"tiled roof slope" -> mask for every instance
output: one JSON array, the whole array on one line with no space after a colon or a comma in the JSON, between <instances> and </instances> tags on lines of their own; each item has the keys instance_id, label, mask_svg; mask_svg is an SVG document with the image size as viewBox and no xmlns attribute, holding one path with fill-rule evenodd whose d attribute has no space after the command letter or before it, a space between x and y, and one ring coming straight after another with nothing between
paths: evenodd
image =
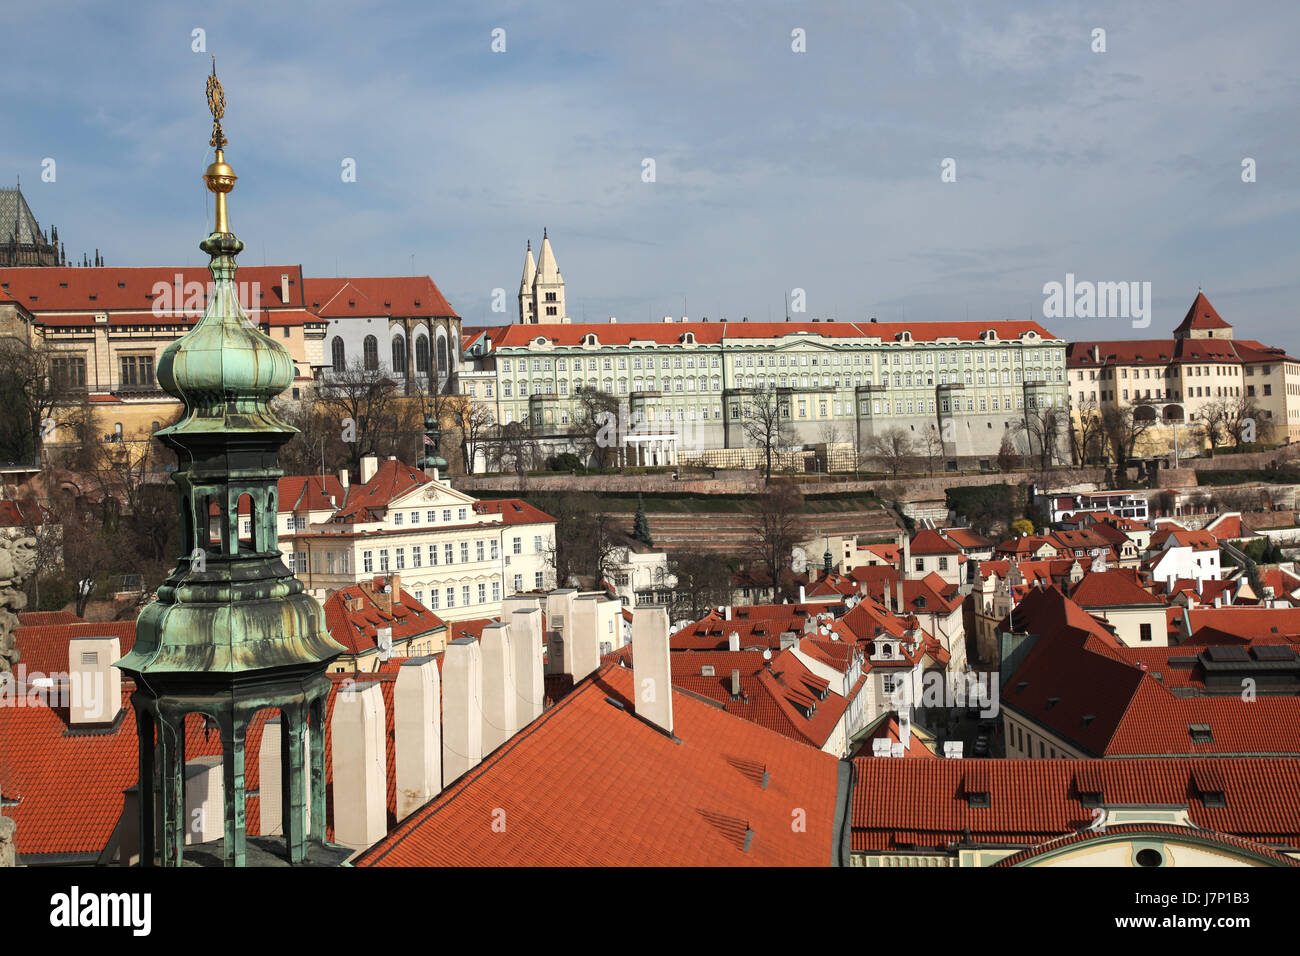
<instances>
[{"instance_id":1,"label":"tiled roof slope","mask_svg":"<svg viewBox=\"0 0 1300 956\"><path fill-rule=\"evenodd\" d=\"M1033 845L1095 823L1092 808L1083 806L1082 792L1098 793L1102 804L1185 805L1195 825L1277 847L1300 848L1300 760L1293 758L1172 758L1113 760L1026 760L1022 759L896 760L863 757L854 760L856 784L852 800L852 846L854 851L947 847L968 836L976 844ZM991 795L989 807L971 807L964 793L980 785ZM1223 795L1225 807L1207 806L1202 794L1216 787Z\"/></svg>"},{"instance_id":2,"label":"tiled roof slope","mask_svg":"<svg viewBox=\"0 0 1300 956\"><path fill-rule=\"evenodd\" d=\"M737 718L678 690L673 697L676 742L632 714L633 673L609 664L442 795L417 812L356 861L357 866L449 865L766 866L823 866L831 864L838 765L834 757ZM792 826L795 810L803 810L804 827ZM491 826L496 812L504 813L504 829Z\"/></svg>"}]
</instances>

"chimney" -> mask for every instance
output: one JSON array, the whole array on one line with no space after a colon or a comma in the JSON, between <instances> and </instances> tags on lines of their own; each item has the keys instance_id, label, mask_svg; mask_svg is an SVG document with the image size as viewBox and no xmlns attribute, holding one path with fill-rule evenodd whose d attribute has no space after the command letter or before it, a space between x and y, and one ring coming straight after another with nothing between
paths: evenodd
<instances>
[{"instance_id":1,"label":"chimney","mask_svg":"<svg viewBox=\"0 0 1300 956\"><path fill-rule=\"evenodd\" d=\"M910 570L911 564L910 539L904 531L902 547L902 560L901 577L906 577Z\"/></svg>"},{"instance_id":2,"label":"chimney","mask_svg":"<svg viewBox=\"0 0 1300 956\"><path fill-rule=\"evenodd\" d=\"M904 594L903 578L900 575L900 579L896 582L896 608L899 613L905 612L906 604Z\"/></svg>"},{"instance_id":3,"label":"chimney","mask_svg":"<svg viewBox=\"0 0 1300 956\"><path fill-rule=\"evenodd\" d=\"M728 650L732 652L738 652L740 649L740 641L738 631L731 631L728 636Z\"/></svg>"},{"instance_id":4,"label":"chimney","mask_svg":"<svg viewBox=\"0 0 1300 956\"><path fill-rule=\"evenodd\" d=\"M369 482L373 478L377 471L378 465L378 459L376 455L371 454L362 457L361 462L361 467L360 480L363 485Z\"/></svg>"},{"instance_id":5,"label":"chimney","mask_svg":"<svg viewBox=\"0 0 1300 956\"><path fill-rule=\"evenodd\" d=\"M1203 594L1203 579L1197 576L1196 581L1196 589L1198 596Z\"/></svg>"},{"instance_id":6,"label":"chimney","mask_svg":"<svg viewBox=\"0 0 1300 956\"><path fill-rule=\"evenodd\" d=\"M801 584L799 587L799 604L806 604L806 595L805 586Z\"/></svg>"},{"instance_id":7,"label":"chimney","mask_svg":"<svg viewBox=\"0 0 1300 956\"><path fill-rule=\"evenodd\" d=\"M114 722L122 705L121 671L112 665L122 657L119 638L113 637L77 637L70 640L68 646L70 689L69 725L74 728L110 724Z\"/></svg>"},{"instance_id":8,"label":"chimney","mask_svg":"<svg viewBox=\"0 0 1300 956\"><path fill-rule=\"evenodd\" d=\"M282 716L276 715L268 719L264 725L257 757L259 777L261 834L265 836L283 835L285 802L283 766L288 759L286 738L283 733ZM305 767L310 767L310 737L304 724L301 735L302 761ZM301 810L304 822L303 832L308 832L310 821L309 795L303 793Z\"/></svg>"},{"instance_id":9,"label":"chimney","mask_svg":"<svg viewBox=\"0 0 1300 956\"><path fill-rule=\"evenodd\" d=\"M732 669L731 674L730 691L733 699L738 699L741 695L741 673L739 669Z\"/></svg>"},{"instance_id":10,"label":"chimney","mask_svg":"<svg viewBox=\"0 0 1300 956\"><path fill-rule=\"evenodd\" d=\"M289 300L289 275L286 273L282 273L280 277L280 295L283 303L288 304Z\"/></svg>"},{"instance_id":11,"label":"chimney","mask_svg":"<svg viewBox=\"0 0 1300 956\"><path fill-rule=\"evenodd\" d=\"M781 650L785 650L793 647L797 639L797 635L792 631L786 631L781 634L779 640L779 645Z\"/></svg>"},{"instance_id":12,"label":"chimney","mask_svg":"<svg viewBox=\"0 0 1300 956\"><path fill-rule=\"evenodd\" d=\"M483 720L483 671L481 651L477 640L463 636L452 641L446 646L442 677L443 711L443 782L444 788L480 763L483 756L482 724Z\"/></svg>"},{"instance_id":13,"label":"chimney","mask_svg":"<svg viewBox=\"0 0 1300 956\"><path fill-rule=\"evenodd\" d=\"M396 806L396 818L398 823L441 792L440 708L440 682L436 660L432 655L407 659L399 669L394 691L394 727Z\"/></svg>"},{"instance_id":14,"label":"chimney","mask_svg":"<svg viewBox=\"0 0 1300 956\"><path fill-rule=\"evenodd\" d=\"M668 614L665 606L641 606L635 610L633 620L633 683L634 709L637 715L672 736L673 726L670 651Z\"/></svg>"},{"instance_id":15,"label":"chimney","mask_svg":"<svg viewBox=\"0 0 1300 956\"><path fill-rule=\"evenodd\" d=\"M549 592L546 599L547 613L547 639L546 674L573 674L571 643L574 608L578 592L570 587Z\"/></svg>"},{"instance_id":16,"label":"chimney","mask_svg":"<svg viewBox=\"0 0 1300 956\"><path fill-rule=\"evenodd\" d=\"M332 736L332 784L335 842L354 849L367 849L387 834L386 782L386 712L381 688L378 682L345 685L337 694L330 729Z\"/></svg>"},{"instance_id":17,"label":"chimney","mask_svg":"<svg viewBox=\"0 0 1300 956\"><path fill-rule=\"evenodd\" d=\"M484 626L480 641L483 681L482 716L482 745L484 754L491 753L511 738L518 731L516 689L514 677L514 660L510 624L497 622Z\"/></svg>"},{"instance_id":18,"label":"chimney","mask_svg":"<svg viewBox=\"0 0 1300 956\"><path fill-rule=\"evenodd\" d=\"M510 616L515 682L517 725L521 728L526 726L541 715L544 707L543 643L542 614L535 601L531 607L515 610Z\"/></svg>"},{"instance_id":19,"label":"chimney","mask_svg":"<svg viewBox=\"0 0 1300 956\"><path fill-rule=\"evenodd\" d=\"M393 573L388 577L388 582L390 601L390 613L393 605L401 606L401 575L397 573Z\"/></svg>"},{"instance_id":20,"label":"chimney","mask_svg":"<svg viewBox=\"0 0 1300 956\"><path fill-rule=\"evenodd\" d=\"M341 485L345 492L345 494L349 486L349 471L345 467L344 469L340 469L338 477Z\"/></svg>"},{"instance_id":21,"label":"chimney","mask_svg":"<svg viewBox=\"0 0 1300 956\"><path fill-rule=\"evenodd\" d=\"M1222 599L1220 595L1216 595L1214 599L1214 606L1216 609L1222 607Z\"/></svg>"},{"instance_id":22,"label":"chimney","mask_svg":"<svg viewBox=\"0 0 1300 956\"><path fill-rule=\"evenodd\" d=\"M732 607L729 605L725 607L725 611L724 620L729 622L732 618Z\"/></svg>"},{"instance_id":23,"label":"chimney","mask_svg":"<svg viewBox=\"0 0 1300 956\"><path fill-rule=\"evenodd\" d=\"M612 603L593 595L582 597L573 602L573 616L566 643L566 657L571 669L566 669L576 684L597 669L600 664L600 645L605 617L601 612L600 604Z\"/></svg>"},{"instance_id":24,"label":"chimney","mask_svg":"<svg viewBox=\"0 0 1300 956\"><path fill-rule=\"evenodd\" d=\"M542 608L541 599L536 596L520 595L512 595L505 598L502 602L502 609L501 620L509 622L515 612Z\"/></svg>"}]
</instances>

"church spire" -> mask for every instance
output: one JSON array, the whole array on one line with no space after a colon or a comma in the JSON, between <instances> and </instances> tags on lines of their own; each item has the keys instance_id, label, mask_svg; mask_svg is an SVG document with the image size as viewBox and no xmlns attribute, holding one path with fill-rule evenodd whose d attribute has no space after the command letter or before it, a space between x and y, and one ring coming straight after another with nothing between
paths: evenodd
<instances>
[{"instance_id":1,"label":"church spire","mask_svg":"<svg viewBox=\"0 0 1300 956\"><path fill-rule=\"evenodd\" d=\"M537 281L546 284L559 284L562 280L546 230L544 228L544 236L538 258L537 267Z\"/></svg>"},{"instance_id":2,"label":"church spire","mask_svg":"<svg viewBox=\"0 0 1300 956\"><path fill-rule=\"evenodd\" d=\"M521 282L521 292L530 291L532 287L537 271L536 265L534 259L531 249L531 240L529 240L527 246L526 255Z\"/></svg>"},{"instance_id":3,"label":"church spire","mask_svg":"<svg viewBox=\"0 0 1300 956\"><path fill-rule=\"evenodd\" d=\"M139 736L141 863L154 865L154 801L142 795L152 791L156 755L161 755L162 863L181 866L185 839L185 719L200 713L216 721L222 741L225 809L224 854L226 865L245 865L245 735L256 713L267 708L279 711L283 789L281 826L290 863L307 862L310 847L325 843L324 724L330 683L324 672L343 649L329 637L321 607L283 563L277 539L278 450L297 431L278 417L269 403L291 383L294 367L285 347L253 327L239 303L234 278L243 244L229 229L225 200L236 179L223 157L224 95L214 71L207 84L216 158L203 177L218 198L215 229L199 246L210 257L211 291L204 315L187 334L170 344L159 358L156 381L185 406L180 421L155 433L159 441L176 452L184 553L151 604L138 617L135 644L117 665L136 683L132 699ZM277 821L262 820L263 834Z\"/></svg>"}]
</instances>

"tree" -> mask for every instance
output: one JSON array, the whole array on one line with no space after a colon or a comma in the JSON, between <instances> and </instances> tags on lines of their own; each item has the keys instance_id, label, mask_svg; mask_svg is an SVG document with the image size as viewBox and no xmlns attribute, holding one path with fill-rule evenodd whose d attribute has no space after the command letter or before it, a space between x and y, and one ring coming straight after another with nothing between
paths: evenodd
<instances>
[{"instance_id":1,"label":"tree","mask_svg":"<svg viewBox=\"0 0 1300 956\"><path fill-rule=\"evenodd\" d=\"M1038 455L1041 469L1047 471L1060 456L1060 437L1063 423L1064 409L1044 403L1029 403L1027 405L1023 418L1014 426L1016 433L1024 435L1027 450L1030 455Z\"/></svg>"},{"instance_id":2,"label":"tree","mask_svg":"<svg viewBox=\"0 0 1300 956\"><path fill-rule=\"evenodd\" d=\"M611 467L617 460L618 449L619 401L616 396L602 391L587 388L578 392L569 434L584 461L593 463L597 468L604 469Z\"/></svg>"},{"instance_id":3,"label":"tree","mask_svg":"<svg viewBox=\"0 0 1300 956\"><path fill-rule=\"evenodd\" d=\"M535 467L539 454L539 447L529 423L520 421L508 423L493 430L488 442L488 457L498 471L512 470L522 481L527 473Z\"/></svg>"},{"instance_id":4,"label":"tree","mask_svg":"<svg viewBox=\"0 0 1300 956\"><path fill-rule=\"evenodd\" d=\"M1081 466L1094 463L1104 458L1104 434L1102 415L1096 397L1081 400L1074 408L1075 413L1069 428L1070 448L1073 462Z\"/></svg>"},{"instance_id":5,"label":"tree","mask_svg":"<svg viewBox=\"0 0 1300 956\"><path fill-rule=\"evenodd\" d=\"M764 484L771 484L773 453L794 444L794 436L790 418L790 401L788 393L779 391L768 384L740 396L742 430L746 438L764 453Z\"/></svg>"},{"instance_id":6,"label":"tree","mask_svg":"<svg viewBox=\"0 0 1300 956\"><path fill-rule=\"evenodd\" d=\"M899 426L894 426L878 434L872 436L867 443L867 454L881 461L895 479L907 461L914 453L914 444L909 431Z\"/></svg>"},{"instance_id":7,"label":"tree","mask_svg":"<svg viewBox=\"0 0 1300 956\"><path fill-rule=\"evenodd\" d=\"M357 360L340 371L329 372L319 383L317 389L317 404L328 415L332 427L338 430L339 440L347 444L349 464L354 474L359 472L361 459L368 455L384 455L392 444L399 426L395 383L379 370L368 370Z\"/></svg>"},{"instance_id":8,"label":"tree","mask_svg":"<svg viewBox=\"0 0 1300 956\"><path fill-rule=\"evenodd\" d=\"M925 430L921 443L922 448L927 460L928 472L931 477L935 474L935 463L944 457L944 444L941 431L935 423L931 422L929 428Z\"/></svg>"},{"instance_id":9,"label":"tree","mask_svg":"<svg viewBox=\"0 0 1300 956\"><path fill-rule=\"evenodd\" d=\"M1267 441L1271 432L1271 426L1265 414L1254 397L1246 395L1228 399L1225 408L1225 426L1227 434L1234 443L1234 450L1240 452L1244 444L1249 444L1259 441Z\"/></svg>"},{"instance_id":10,"label":"tree","mask_svg":"<svg viewBox=\"0 0 1300 956\"><path fill-rule=\"evenodd\" d=\"M1108 405L1102 411L1102 430L1110 450L1110 455L1116 465L1117 475L1125 475L1139 440L1156 426L1157 420L1149 406L1132 406Z\"/></svg>"},{"instance_id":11,"label":"tree","mask_svg":"<svg viewBox=\"0 0 1300 956\"><path fill-rule=\"evenodd\" d=\"M731 572L717 554L697 549L688 549L669 554L668 571L674 579L671 613L674 620L699 620L713 607L731 604Z\"/></svg>"},{"instance_id":12,"label":"tree","mask_svg":"<svg viewBox=\"0 0 1300 956\"><path fill-rule=\"evenodd\" d=\"M1214 457L1215 449L1226 440L1229 433L1229 423L1231 416L1227 400L1218 399L1202 405L1196 414L1197 426L1200 433L1207 442L1210 458Z\"/></svg>"},{"instance_id":13,"label":"tree","mask_svg":"<svg viewBox=\"0 0 1300 956\"><path fill-rule=\"evenodd\" d=\"M1022 518L1016 520L1011 523L1011 530L1019 536L1032 535L1035 529L1032 521L1026 518Z\"/></svg>"},{"instance_id":14,"label":"tree","mask_svg":"<svg viewBox=\"0 0 1300 956\"><path fill-rule=\"evenodd\" d=\"M467 475L474 474L476 456L495 423L495 418L490 408L470 401L461 403L454 409L452 416L461 438L460 446L464 470Z\"/></svg>"},{"instance_id":15,"label":"tree","mask_svg":"<svg viewBox=\"0 0 1300 956\"><path fill-rule=\"evenodd\" d=\"M755 500L750 510L747 526L749 545L758 567L770 576L775 593L786 593L790 592L788 571L790 567L794 547L808 536L804 515L804 498L797 485L786 483L772 485Z\"/></svg>"},{"instance_id":16,"label":"tree","mask_svg":"<svg viewBox=\"0 0 1300 956\"><path fill-rule=\"evenodd\" d=\"M1004 473L1015 470L1017 462L1017 455L1009 432L1004 432L1001 441L997 457L998 469Z\"/></svg>"},{"instance_id":17,"label":"tree","mask_svg":"<svg viewBox=\"0 0 1300 956\"><path fill-rule=\"evenodd\" d=\"M643 497L638 493L638 503L634 518L633 533L633 539L642 543L653 548L653 542L644 508Z\"/></svg>"},{"instance_id":18,"label":"tree","mask_svg":"<svg viewBox=\"0 0 1300 956\"><path fill-rule=\"evenodd\" d=\"M562 492L538 497L535 502L538 507L556 519L556 532L550 547L550 556L556 571L557 583L563 586L586 580L594 584L612 576L619 564L624 545L624 537L618 527L618 520L606 512L600 498L584 493Z\"/></svg>"},{"instance_id":19,"label":"tree","mask_svg":"<svg viewBox=\"0 0 1300 956\"><path fill-rule=\"evenodd\" d=\"M61 393L72 391L60 384L54 373L52 350L41 340L32 342L14 335L0 337L0 462L40 464L41 450L49 429L45 423L54 421L52 415Z\"/></svg>"}]
</instances>

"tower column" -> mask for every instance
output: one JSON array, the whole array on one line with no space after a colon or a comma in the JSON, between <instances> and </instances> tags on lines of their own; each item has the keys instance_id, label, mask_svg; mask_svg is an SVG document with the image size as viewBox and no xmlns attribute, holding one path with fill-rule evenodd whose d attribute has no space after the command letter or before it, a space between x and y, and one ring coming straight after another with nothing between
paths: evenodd
<instances>
[{"instance_id":1,"label":"tower column","mask_svg":"<svg viewBox=\"0 0 1300 956\"><path fill-rule=\"evenodd\" d=\"M185 834L185 740L184 713L163 713L160 708L157 721L162 754L162 853L164 866L182 866Z\"/></svg>"},{"instance_id":2,"label":"tower column","mask_svg":"<svg viewBox=\"0 0 1300 956\"><path fill-rule=\"evenodd\" d=\"M138 744L138 843L141 867L153 867L155 862L156 840L154 785L155 773L155 722L151 710L139 702L134 696L132 702L136 717Z\"/></svg>"},{"instance_id":3,"label":"tower column","mask_svg":"<svg viewBox=\"0 0 1300 956\"><path fill-rule=\"evenodd\" d=\"M310 803L310 836L313 843L324 844L326 839L325 742L326 698L328 691L327 687L319 689L308 705L310 716Z\"/></svg>"},{"instance_id":4,"label":"tower column","mask_svg":"<svg viewBox=\"0 0 1300 956\"><path fill-rule=\"evenodd\" d=\"M221 734L223 746L224 849L224 862L226 866L244 867L246 855L246 823L245 756L244 747L248 720L244 714L237 711L223 716L221 723Z\"/></svg>"},{"instance_id":5,"label":"tower column","mask_svg":"<svg viewBox=\"0 0 1300 956\"><path fill-rule=\"evenodd\" d=\"M289 862L295 864L303 862L306 856L307 777L304 758L304 746L307 730L306 703L294 702L281 709L281 781L282 831L285 837Z\"/></svg>"}]
</instances>

